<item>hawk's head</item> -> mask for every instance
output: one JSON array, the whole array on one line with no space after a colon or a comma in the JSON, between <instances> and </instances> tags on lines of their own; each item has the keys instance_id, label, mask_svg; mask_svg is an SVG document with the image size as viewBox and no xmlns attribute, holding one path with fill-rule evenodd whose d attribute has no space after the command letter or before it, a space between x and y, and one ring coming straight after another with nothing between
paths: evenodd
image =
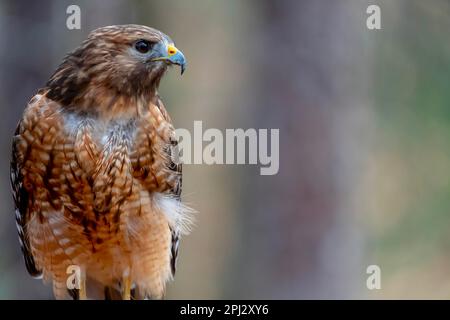
<instances>
[{"instance_id":1,"label":"hawk's head","mask_svg":"<svg viewBox=\"0 0 450 320\"><path fill-rule=\"evenodd\" d=\"M66 106L77 104L86 104L88 100L98 100L98 96L126 96L131 98L143 95L149 97L155 94L161 78L169 65L175 64L181 66L181 73L185 71L186 61L182 52L176 48L172 40L166 35L155 29L138 25L121 25L100 28L93 31L81 46L67 56L48 82L46 87L48 97Z\"/></svg>"}]
</instances>

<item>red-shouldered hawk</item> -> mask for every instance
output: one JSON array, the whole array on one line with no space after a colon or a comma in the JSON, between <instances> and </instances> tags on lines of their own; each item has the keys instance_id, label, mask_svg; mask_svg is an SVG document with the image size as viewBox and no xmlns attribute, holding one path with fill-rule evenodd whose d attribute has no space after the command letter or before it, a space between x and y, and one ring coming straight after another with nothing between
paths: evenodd
<instances>
[{"instance_id":1,"label":"red-shouldered hawk","mask_svg":"<svg viewBox=\"0 0 450 320\"><path fill-rule=\"evenodd\" d=\"M157 92L160 81L168 66L172 64L180 65L183 74L186 60L168 36L157 30L139 25L106 26L93 31L81 46L67 56L45 86L31 99L15 132L11 166L11 178L16 209L17 226L27 269L31 275L52 281L55 298L119 298L126 299L163 298L166 282L174 275L179 239L189 218L188 209L180 203L181 183L181 165L172 162L171 153L177 142L173 126ZM67 288L67 270L70 265L78 266L81 271L80 288L73 290Z\"/></svg>"}]
</instances>

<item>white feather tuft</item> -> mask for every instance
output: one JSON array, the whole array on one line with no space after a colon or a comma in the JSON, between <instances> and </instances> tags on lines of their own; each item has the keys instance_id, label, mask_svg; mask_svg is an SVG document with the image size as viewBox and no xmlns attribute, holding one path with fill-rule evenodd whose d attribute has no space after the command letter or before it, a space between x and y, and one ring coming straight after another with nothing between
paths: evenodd
<instances>
[{"instance_id":1,"label":"white feather tuft","mask_svg":"<svg viewBox=\"0 0 450 320\"><path fill-rule=\"evenodd\" d=\"M194 224L194 215L196 212L195 210L184 204L178 199L170 195L159 193L155 193L153 196L155 206L166 216L168 220L171 227L177 229L180 233L184 235L188 234L191 230Z\"/></svg>"}]
</instances>

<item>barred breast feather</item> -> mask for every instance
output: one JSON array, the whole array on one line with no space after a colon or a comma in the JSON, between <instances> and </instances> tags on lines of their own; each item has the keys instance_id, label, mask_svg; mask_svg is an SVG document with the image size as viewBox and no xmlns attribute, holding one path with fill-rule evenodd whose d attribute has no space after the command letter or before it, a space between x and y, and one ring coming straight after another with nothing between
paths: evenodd
<instances>
[{"instance_id":1,"label":"barred breast feather","mask_svg":"<svg viewBox=\"0 0 450 320\"><path fill-rule=\"evenodd\" d=\"M95 288L108 288L120 290L122 276L127 273L133 281L134 294L138 297L162 298L166 282L174 274L180 233L186 230L190 220L189 210L179 200L181 189L181 166L172 163L170 155L171 146L176 142L174 130L161 102L140 102L141 107L136 114L114 118L104 118L63 108L56 102L49 99L42 93L32 98L14 135L11 169L11 179L16 207L16 217L19 236L28 271L33 276L42 276L53 283L56 298L69 298L71 293L67 289L67 268L72 265L79 266L86 277L89 292L95 297L103 293Z\"/></svg>"}]
</instances>

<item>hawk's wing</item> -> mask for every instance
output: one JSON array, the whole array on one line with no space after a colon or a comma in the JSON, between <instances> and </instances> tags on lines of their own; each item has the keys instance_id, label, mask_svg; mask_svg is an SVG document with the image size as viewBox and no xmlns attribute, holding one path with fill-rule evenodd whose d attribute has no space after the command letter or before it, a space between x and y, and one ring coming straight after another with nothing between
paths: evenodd
<instances>
[{"instance_id":1,"label":"hawk's wing","mask_svg":"<svg viewBox=\"0 0 450 320\"><path fill-rule=\"evenodd\" d=\"M23 178L21 174L21 169L23 165L23 156L21 152L18 137L20 133L20 122L16 129L13 140L12 151L12 158L10 168L10 173L13 196L15 202L16 218L16 223L22 251L25 261L26 267L31 276L38 277L42 275L42 270L38 268L32 254L27 232L27 223L29 218L28 209L30 198L29 200L29 195L23 184Z\"/></svg>"},{"instance_id":2,"label":"hawk's wing","mask_svg":"<svg viewBox=\"0 0 450 320\"><path fill-rule=\"evenodd\" d=\"M171 265L172 275L175 275L176 269L176 262L178 254L180 235L180 231L178 230L171 229L172 234L171 251ZM173 163L170 159L170 169L176 171L178 177L178 181L172 189L171 192L175 195L179 202L181 200L182 182L182 165Z\"/></svg>"},{"instance_id":3,"label":"hawk's wing","mask_svg":"<svg viewBox=\"0 0 450 320\"><path fill-rule=\"evenodd\" d=\"M169 192L179 201L181 201L182 183L182 163L174 163L172 159L172 151L177 148L178 142L175 138L170 140L170 145L167 149L167 153L169 161L168 168L173 172L176 177L176 181L170 188ZM171 265L172 275L175 275L176 269L176 264L178 253L180 237L180 230L176 230L171 228L172 237L171 242ZM166 121L170 123L172 122L160 98L158 96L157 105Z\"/></svg>"}]
</instances>

